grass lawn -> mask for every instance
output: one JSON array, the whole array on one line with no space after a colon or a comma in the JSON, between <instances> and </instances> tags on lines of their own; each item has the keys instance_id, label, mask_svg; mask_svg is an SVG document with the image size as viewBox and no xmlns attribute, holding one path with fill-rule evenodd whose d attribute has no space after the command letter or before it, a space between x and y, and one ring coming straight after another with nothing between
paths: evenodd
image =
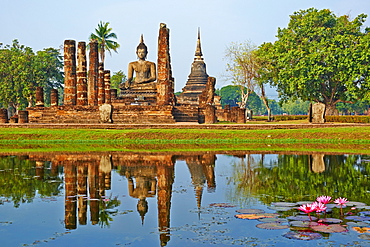
<instances>
[{"instance_id":1,"label":"grass lawn","mask_svg":"<svg viewBox=\"0 0 370 247\"><path fill-rule=\"evenodd\" d=\"M362 153L370 154L370 126L350 127L336 127L297 129L234 130L226 129L132 129L128 130L106 129L64 129L0 128L0 152L63 151L153 151L209 150L259 150L282 151L316 151Z\"/></svg>"}]
</instances>

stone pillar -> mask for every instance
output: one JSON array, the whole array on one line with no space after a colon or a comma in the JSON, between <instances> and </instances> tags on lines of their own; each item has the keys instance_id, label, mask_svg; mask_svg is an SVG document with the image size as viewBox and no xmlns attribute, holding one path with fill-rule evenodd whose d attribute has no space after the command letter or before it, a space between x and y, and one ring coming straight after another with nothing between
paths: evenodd
<instances>
[{"instance_id":1,"label":"stone pillar","mask_svg":"<svg viewBox=\"0 0 370 247\"><path fill-rule=\"evenodd\" d=\"M42 87L36 87L36 107L44 107L44 91Z\"/></svg>"},{"instance_id":2,"label":"stone pillar","mask_svg":"<svg viewBox=\"0 0 370 247\"><path fill-rule=\"evenodd\" d=\"M101 61L99 64L98 73L98 105L101 105L105 103L105 94L104 77L104 65Z\"/></svg>"},{"instance_id":3,"label":"stone pillar","mask_svg":"<svg viewBox=\"0 0 370 247\"><path fill-rule=\"evenodd\" d=\"M86 105L88 104L87 95L87 72L86 51L86 43L84 42L80 42L78 43L77 56L77 105Z\"/></svg>"},{"instance_id":4,"label":"stone pillar","mask_svg":"<svg viewBox=\"0 0 370 247\"><path fill-rule=\"evenodd\" d=\"M0 123L8 123L8 113L7 109L2 108L1 110L0 108Z\"/></svg>"},{"instance_id":5,"label":"stone pillar","mask_svg":"<svg viewBox=\"0 0 370 247\"><path fill-rule=\"evenodd\" d=\"M52 106L58 106L58 99L59 101L58 90L56 89L51 89L50 99L51 105Z\"/></svg>"},{"instance_id":6,"label":"stone pillar","mask_svg":"<svg viewBox=\"0 0 370 247\"><path fill-rule=\"evenodd\" d=\"M107 104L111 104L111 91L110 86L111 88L110 81L110 70L104 70L104 80L105 96L105 103Z\"/></svg>"},{"instance_id":7,"label":"stone pillar","mask_svg":"<svg viewBox=\"0 0 370 247\"><path fill-rule=\"evenodd\" d=\"M212 124L216 122L216 110L214 106L212 105L206 105L205 112L205 124Z\"/></svg>"},{"instance_id":8,"label":"stone pillar","mask_svg":"<svg viewBox=\"0 0 370 247\"><path fill-rule=\"evenodd\" d=\"M224 108L224 121L228 121L228 122L232 121L231 116L231 112L230 105L225 105Z\"/></svg>"},{"instance_id":9,"label":"stone pillar","mask_svg":"<svg viewBox=\"0 0 370 247\"><path fill-rule=\"evenodd\" d=\"M239 107L231 107L230 113L231 111L230 117L230 121L235 123L237 122L237 118L238 112Z\"/></svg>"},{"instance_id":10,"label":"stone pillar","mask_svg":"<svg viewBox=\"0 0 370 247\"><path fill-rule=\"evenodd\" d=\"M98 53L98 43L95 41L91 41L93 42L90 42L89 65L88 78L88 104L91 105L97 105L97 90L98 70L98 60L99 62Z\"/></svg>"},{"instance_id":11,"label":"stone pillar","mask_svg":"<svg viewBox=\"0 0 370 247\"><path fill-rule=\"evenodd\" d=\"M245 112L245 108L239 108L238 106L236 118L236 123L246 123Z\"/></svg>"},{"instance_id":12,"label":"stone pillar","mask_svg":"<svg viewBox=\"0 0 370 247\"><path fill-rule=\"evenodd\" d=\"M87 186L88 170L86 165L79 165L77 169L78 169L77 180L77 192L79 196L78 199L78 214L79 224L82 225L86 225L87 223L87 208L88 206L87 199L83 198L88 194Z\"/></svg>"},{"instance_id":13,"label":"stone pillar","mask_svg":"<svg viewBox=\"0 0 370 247\"><path fill-rule=\"evenodd\" d=\"M170 57L169 48L169 30L163 22L160 25L158 41L158 49L157 70L158 74L157 83L157 105L174 105L175 101L174 92L174 78L172 77L172 73Z\"/></svg>"},{"instance_id":14,"label":"stone pillar","mask_svg":"<svg viewBox=\"0 0 370 247\"><path fill-rule=\"evenodd\" d=\"M110 89L111 99L116 99L118 94L117 89Z\"/></svg>"},{"instance_id":15,"label":"stone pillar","mask_svg":"<svg viewBox=\"0 0 370 247\"><path fill-rule=\"evenodd\" d=\"M77 191L77 172L75 164L73 164L73 161L69 161L64 165L64 169L65 191L65 228L68 229L76 229L77 227L77 205L76 201Z\"/></svg>"},{"instance_id":16,"label":"stone pillar","mask_svg":"<svg viewBox=\"0 0 370 247\"><path fill-rule=\"evenodd\" d=\"M28 115L28 111L23 111L19 110L18 113L18 123L27 123L29 122Z\"/></svg>"},{"instance_id":17,"label":"stone pillar","mask_svg":"<svg viewBox=\"0 0 370 247\"><path fill-rule=\"evenodd\" d=\"M76 79L77 81L76 74L76 44L74 40L65 40L64 45L64 67L65 83L64 92L64 105L76 105Z\"/></svg>"},{"instance_id":18,"label":"stone pillar","mask_svg":"<svg viewBox=\"0 0 370 247\"><path fill-rule=\"evenodd\" d=\"M325 123L325 114L326 108L325 104L321 103L316 103L312 105L312 111L311 109L312 118L310 122L315 123Z\"/></svg>"}]
</instances>

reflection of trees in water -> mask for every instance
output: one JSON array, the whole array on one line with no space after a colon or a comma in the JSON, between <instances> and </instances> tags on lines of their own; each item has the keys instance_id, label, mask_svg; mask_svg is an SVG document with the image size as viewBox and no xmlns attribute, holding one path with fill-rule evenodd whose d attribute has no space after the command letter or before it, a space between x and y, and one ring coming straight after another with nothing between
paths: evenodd
<instances>
[{"instance_id":1,"label":"reflection of trees in water","mask_svg":"<svg viewBox=\"0 0 370 247\"><path fill-rule=\"evenodd\" d=\"M36 195L36 191L42 197L48 197L58 195L60 194L62 187L63 180L60 176L60 171L51 169L51 162L44 162L29 160L27 156L6 156L4 157L0 157L0 195L2 195L2 200L9 200L13 201L15 207L19 207L21 203L25 203L32 202Z\"/></svg>"},{"instance_id":2,"label":"reflection of trees in water","mask_svg":"<svg viewBox=\"0 0 370 247\"><path fill-rule=\"evenodd\" d=\"M358 201L369 203L368 190L370 183L368 179L370 168L369 160L368 156L352 155L327 155L323 156L307 155L279 155L277 159L268 167L264 164L262 158L258 161L246 158L240 160L234 164L234 172L230 182L235 184L234 189L236 193L230 193L233 197L233 201L241 201L240 197L255 197L267 204L276 201L289 201L314 200L316 196L325 195L329 195L333 197L346 197L353 201Z\"/></svg>"},{"instance_id":3,"label":"reflection of trees in water","mask_svg":"<svg viewBox=\"0 0 370 247\"><path fill-rule=\"evenodd\" d=\"M253 155L247 154L247 155L239 157L239 159L233 162L232 166L233 170L232 177L228 180L228 185L232 184L236 185L231 187L230 191L227 194L230 201L239 205L248 205L253 204L256 200L256 196L258 192L258 188L262 182L259 179L259 168L263 165L264 159L264 155Z\"/></svg>"}]
</instances>

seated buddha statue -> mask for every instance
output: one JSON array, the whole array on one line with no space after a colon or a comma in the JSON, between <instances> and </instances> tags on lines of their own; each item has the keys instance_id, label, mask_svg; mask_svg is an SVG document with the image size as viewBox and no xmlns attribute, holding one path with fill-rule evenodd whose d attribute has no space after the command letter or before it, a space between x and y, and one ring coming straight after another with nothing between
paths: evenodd
<instances>
[{"instance_id":1,"label":"seated buddha statue","mask_svg":"<svg viewBox=\"0 0 370 247\"><path fill-rule=\"evenodd\" d=\"M156 87L155 83L156 77L156 66L154 62L146 61L146 59L148 52L147 46L145 45L143 40L143 36L141 36L140 44L137 46L136 53L139 61L130 62L128 66L128 78L126 82L120 84L120 89L124 90L135 89L135 88L140 89L155 89ZM135 73L135 78L134 76Z\"/></svg>"}]
</instances>

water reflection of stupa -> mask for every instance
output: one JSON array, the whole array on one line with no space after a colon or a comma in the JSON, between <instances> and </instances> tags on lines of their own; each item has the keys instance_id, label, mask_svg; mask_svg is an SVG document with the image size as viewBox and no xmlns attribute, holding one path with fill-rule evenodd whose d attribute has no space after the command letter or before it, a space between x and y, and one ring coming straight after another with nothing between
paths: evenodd
<instances>
[{"instance_id":1,"label":"water reflection of stupa","mask_svg":"<svg viewBox=\"0 0 370 247\"><path fill-rule=\"evenodd\" d=\"M184 159L185 160L191 175L192 183L194 187L197 204L198 212L200 212L201 207L201 203L203 192L203 188L206 182L207 184L208 192L213 192L216 186L215 181L214 168L216 157L215 155L201 155L197 156L185 156Z\"/></svg>"}]
</instances>

